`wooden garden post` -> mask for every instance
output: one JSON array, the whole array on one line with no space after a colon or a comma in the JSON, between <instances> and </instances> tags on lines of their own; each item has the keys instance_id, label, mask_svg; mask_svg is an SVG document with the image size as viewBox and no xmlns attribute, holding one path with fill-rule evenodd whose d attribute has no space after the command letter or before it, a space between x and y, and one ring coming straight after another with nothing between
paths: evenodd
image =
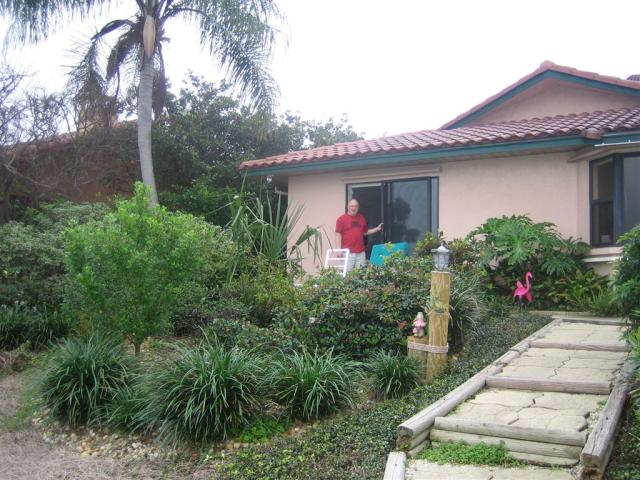
<instances>
[{"instance_id":1,"label":"wooden garden post","mask_svg":"<svg viewBox=\"0 0 640 480\"><path fill-rule=\"evenodd\" d=\"M433 378L439 374L447 362L448 346L449 305L450 295L451 276L449 272L439 271L433 271L431 274L431 309L429 312L429 344L427 360L426 381L431 382Z\"/></svg>"}]
</instances>

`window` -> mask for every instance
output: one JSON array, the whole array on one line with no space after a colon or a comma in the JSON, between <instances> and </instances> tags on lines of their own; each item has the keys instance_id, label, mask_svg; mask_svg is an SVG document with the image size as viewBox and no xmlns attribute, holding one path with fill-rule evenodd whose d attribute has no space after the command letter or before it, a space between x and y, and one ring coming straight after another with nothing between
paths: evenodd
<instances>
[{"instance_id":1,"label":"window","mask_svg":"<svg viewBox=\"0 0 640 480\"><path fill-rule=\"evenodd\" d=\"M367 256L369 256L372 246L377 243L394 242L408 242L411 250L427 231L437 233L438 225L438 177L433 177L355 184L347 184L347 201L352 198L356 198L360 205L360 211L364 216L370 228L374 227L380 223L384 222L384 230L371 236L367 243Z\"/></svg>"},{"instance_id":2,"label":"window","mask_svg":"<svg viewBox=\"0 0 640 480\"><path fill-rule=\"evenodd\" d=\"M640 223L640 153L630 155L617 155L604 159L591 162L590 169L590 207L591 229L591 245L596 246L614 245L618 237Z\"/></svg>"}]
</instances>

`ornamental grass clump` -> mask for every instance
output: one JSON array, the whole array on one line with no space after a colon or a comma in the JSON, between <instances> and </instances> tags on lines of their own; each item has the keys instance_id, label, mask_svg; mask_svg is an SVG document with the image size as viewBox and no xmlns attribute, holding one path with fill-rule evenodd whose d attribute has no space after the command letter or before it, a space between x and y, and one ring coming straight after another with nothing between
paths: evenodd
<instances>
[{"instance_id":1,"label":"ornamental grass clump","mask_svg":"<svg viewBox=\"0 0 640 480\"><path fill-rule=\"evenodd\" d=\"M293 416L305 419L318 418L326 414L338 410L342 405L354 406L353 394L356 383L361 379L360 363L349 360L341 355L333 355L332 350L322 353L305 351L287 354L273 360L269 365L268 383L275 393L276 401L285 405L290 411Z\"/></svg>"},{"instance_id":2,"label":"ornamental grass clump","mask_svg":"<svg viewBox=\"0 0 640 480\"><path fill-rule=\"evenodd\" d=\"M382 399L394 398L410 391L419 385L424 371L424 367L422 363L415 358L402 355L393 355L385 351L379 351L372 355L367 365L368 369L371 375L371 388L376 398Z\"/></svg>"},{"instance_id":3,"label":"ornamental grass clump","mask_svg":"<svg viewBox=\"0 0 640 480\"><path fill-rule=\"evenodd\" d=\"M260 411L261 385L261 372L260 361L250 353L238 349L227 350L205 338L199 346L175 345L169 359L149 374L143 387L148 402L137 419L142 423L157 427L160 437L169 442L180 440L198 443L226 438L248 424L253 416Z\"/></svg>"},{"instance_id":4,"label":"ornamental grass clump","mask_svg":"<svg viewBox=\"0 0 640 480\"><path fill-rule=\"evenodd\" d=\"M67 339L51 352L48 362L48 366L40 386L40 391L43 402L53 416L72 426L96 422L98 412L112 401L119 391L126 388L134 370L134 359L126 353L120 340L95 334L87 337Z\"/></svg>"}]
</instances>

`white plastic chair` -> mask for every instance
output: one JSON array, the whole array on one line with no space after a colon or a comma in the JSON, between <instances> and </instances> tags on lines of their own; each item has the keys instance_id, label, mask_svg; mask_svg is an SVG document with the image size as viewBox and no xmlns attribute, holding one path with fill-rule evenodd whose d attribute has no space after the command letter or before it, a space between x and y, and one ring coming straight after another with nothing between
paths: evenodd
<instances>
[{"instance_id":1,"label":"white plastic chair","mask_svg":"<svg viewBox=\"0 0 640 480\"><path fill-rule=\"evenodd\" d=\"M325 268L334 268L338 270L343 277L345 277L347 272L347 267L350 253L349 249L328 249L326 253L324 265Z\"/></svg>"}]
</instances>

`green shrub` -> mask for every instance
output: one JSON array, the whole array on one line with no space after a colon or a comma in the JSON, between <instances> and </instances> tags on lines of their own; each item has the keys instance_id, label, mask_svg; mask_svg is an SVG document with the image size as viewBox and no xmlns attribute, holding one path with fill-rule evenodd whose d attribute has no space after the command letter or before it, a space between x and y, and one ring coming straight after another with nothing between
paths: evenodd
<instances>
[{"instance_id":1,"label":"green shrub","mask_svg":"<svg viewBox=\"0 0 640 480\"><path fill-rule=\"evenodd\" d=\"M352 397L356 383L360 378L359 364L339 355L335 355L330 351L321 354L305 351L301 353L295 352L271 360L268 365L267 383L274 391L276 401L285 405L293 416L300 417L304 419L317 418L334 411L345 405L352 406L354 402Z\"/></svg>"},{"instance_id":2,"label":"green shrub","mask_svg":"<svg viewBox=\"0 0 640 480\"><path fill-rule=\"evenodd\" d=\"M42 311L19 304L9 306L0 304L0 349L11 350L25 344L34 349L38 350L46 347L56 340L66 337L70 330L70 322L64 314L58 311Z\"/></svg>"},{"instance_id":3,"label":"green shrub","mask_svg":"<svg viewBox=\"0 0 640 480\"><path fill-rule=\"evenodd\" d=\"M430 289L430 276L433 266L430 258L412 257L398 257L391 255L382 266L359 269L344 279L332 271L323 272L320 276L310 279L299 291L297 302L290 309L278 311L276 324L299 339L310 349L329 350L357 359L366 358L380 348L395 354L405 350L406 336L410 334L413 321L418 311L425 311ZM487 313L482 274L475 271L452 274L451 304L452 326L450 332L453 338L460 338L462 329L474 329L473 324Z\"/></svg>"},{"instance_id":4,"label":"green shrub","mask_svg":"<svg viewBox=\"0 0 640 480\"><path fill-rule=\"evenodd\" d=\"M414 250L414 254L418 256L427 257L431 257L431 250L438 247L444 243L444 237L442 232L439 232L437 236L430 232L426 232L423 238L418 241L415 246Z\"/></svg>"},{"instance_id":5,"label":"green shrub","mask_svg":"<svg viewBox=\"0 0 640 480\"><path fill-rule=\"evenodd\" d=\"M190 185L186 187L180 186L176 187L173 191L165 191L160 193L160 203L172 211L180 211L201 217L208 222L214 225L224 226L231 220L229 210L227 207L237 193L236 188L227 186L223 187L219 187L212 185L208 185L205 178L198 178Z\"/></svg>"},{"instance_id":6,"label":"green shrub","mask_svg":"<svg viewBox=\"0 0 640 480\"><path fill-rule=\"evenodd\" d=\"M259 327L246 321L221 318L214 318L203 329L204 336L211 339L215 339L216 342L226 349L238 348L244 350L252 350L264 354L287 353L295 351L301 351L304 347L299 341L276 327Z\"/></svg>"},{"instance_id":7,"label":"green shrub","mask_svg":"<svg viewBox=\"0 0 640 480\"><path fill-rule=\"evenodd\" d=\"M510 217L490 218L482 225L470 233L470 236L483 235L483 240L480 245L479 265L485 268L497 290L503 293L511 293L515 287L517 280L523 280L527 272L532 272L534 281L534 301L536 306L545 308L559 305L552 303L552 298L545 289L545 285L552 286L560 279L574 277L584 269L582 260L589 250L589 246L583 242L562 238L552 223L547 222L535 223L529 218L523 215Z\"/></svg>"},{"instance_id":8,"label":"green shrub","mask_svg":"<svg viewBox=\"0 0 640 480\"><path fill-rule=\"evenodd\" d=\"M608 278L598 274L591 268L584 270L576 270L570 274L564 275L559 277L555 276L549 276L542 279L538 287L538 291L542 292L547 301L547 306L558 306L570 309L586 311L591 310L596 305L592 302L597 296L600 303L604 300L603 296L609 294ZM597 308L602 308L602 304Z\"/></svg>"},{"instance_id":9,"label":"green shrub","mask_svg":"<svg viewBox=\"0 0 640 480\"><path fill-rule=\"evenodd\" d=\"M186 440L199 443L226 438L248 424L253 416L260 411L260 400L262 395L260 361L240 349L226 350L206 339L198 346L174 345L171 357L148 374L143 389L147 401L139 416L141 423L157 427L159 435L166 441Z\"/></svg>"},{"instance_id":10,"label":"green shrub","mask_svg":"<svg viewBox=\"0 0 640 480\"><path fill-rule=\"evenodd\" d=\"M133 343L138 354L142 342L150 335L166 333L169 329L171 318L178 307L198 294L205 295L204 285L213 289L227 277L230 260L235 252L233 244L224 232L188 214L171 213L162 207L150 207L148 188L137 182L135 196L131 200L119 201L115 212L107 215L104 221L91 223L73 228L66 232L67 249L66 260L69 270L70 286L67 292L67 300L71 309L95 325L121 334Z\"/></svg>"},{"instance_id":11,"label":"green shrub","mask_svg":"<svg viewBox=\"0 0 640 480\"><path fill-rule=\"evenodd\" d=\"M250 269L241 273L229 283L222 286L217 295L223 307L230 307L230 298L246 306L243 317L260 326L265 326L271 323L278 310L287 309L296 301L297 290L294 286L294 275L288 272L280 266L271 265L259 257L254 259Z\"/></svg>"},{"instance_id":12,"label":"green shrub","mask_svg":"<svg viewBox=\"0 0 640 480\"><path fill-rule=\"evenodd\" d=\"M83 223L103 216L108 207L102 204L76 204L65 202L57 204L43 205L37 210L29 209L23 222L10 222L0 225L0 304L10 305L17 301L30 306L52 309L58 308L62 301L66 279L66 270L64 262L64 244L60 233L72 223Z\"/></svg>"},{"instance_id":13,"label":"green shrub","mask_svg":"<svg viewBox=\"0 0 640 480\"><path fill-rule=\"evenodd\" d=\"M623 314L627 315L637 324L640 320L640 225L639 225L620 237L619 242L623 244L623 251L615 272L613 282L616 289L616 294Z\"/></svg>"},{"instance_id":14,"label":"green shrub","mask_svg":"<svg viewBox=\"0 0 640 480\"><path fill-rule=\"evenodd\" d=\"M281 328L298 338L311 350L318 348L323 351L333 349L337 353L358 359L367 357L379 349L395 352L403 350L406 344L406 337L411 329L411 323L418 311L423 311L429 287L429 270L423 266L432 264L429 259L409 257L401 258L390 256L381 267L357 269L346 280L331 270L307 281L299 290L297 302L292 306L278 312L277 323Z\"/></svg>"},{"instance_id":15,"label":"green shrub","mask_svg":"<svg viewBox=\"0 0 640 480\"><path fill-rule=\"evenodd\" d=\"M118 392L127 387L134 367L133 360L126 353L119 339L110 338L95 334L85 338L67 339L52 351L48 360L48 367L45 371L40 389L40 393L44 404L50 411L53 416L72 426L98 421L98 411L112 401Z\"/></svg>"},{"instance_id":16,"label":"green shrub","mask_svg":"<svg viewBox=\"0 0 640 480\"><path fill-rule=\"evenodd\" d=\"M383 351L377 351L368 361L367 366L371 376L371 384L372 390L377 399L382 399L393 398L408 392L420 384L423 375L424 365L414 357L409 357L405 355L392 355Z\"/></svg>"}]
</instances>

